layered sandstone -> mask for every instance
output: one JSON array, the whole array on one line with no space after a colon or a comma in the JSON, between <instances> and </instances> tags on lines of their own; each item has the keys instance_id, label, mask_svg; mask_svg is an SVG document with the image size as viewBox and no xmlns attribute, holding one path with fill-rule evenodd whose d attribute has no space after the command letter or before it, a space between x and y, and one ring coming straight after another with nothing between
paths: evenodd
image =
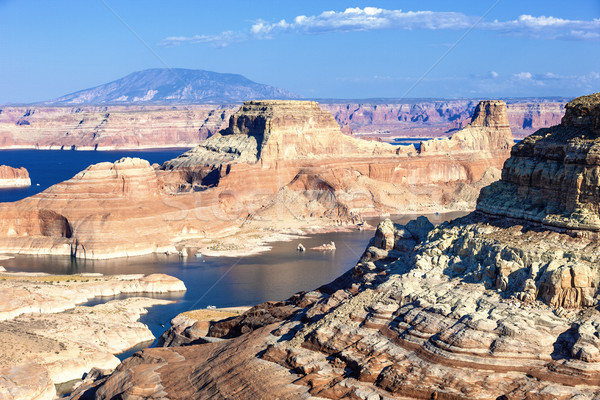
<instances>
[{"instance_id":1,"label":"layered sandstone","mask_svg":"<svg viewBox=\"0 0 600 400\"><path fill-rule=\"evenodd\" d=\"M275 238L278 232L359 224L364 216L422 211L439 211L472 208L480 188L498 178L500 167L507 157L512 138L502 103L482 103L470 126L446 141L451 145L432 151L433 145L424 144L421 152L410 146L394 146L384 143L360 140L343 134L331 114L322 110L316 102L284 101L253 101L245 103L230 119L229 126L193 149L157 168L140 159L123 159L113 163L97 163L72 178L30 198L11 204L0 205L0 248L2 252L68 255L85 258L105 258L162 252L192 255L198 251L247 252L263 248L261 240Z\"/></svg>"},{"instance_id":2,"label":"layered sandstone","mask_svg":"<svg viewBox=\"0 0 600 400\"><path fill-rule=\"evenodd\" d=\"M434 229L422 220L400 227L388 221L380 225L374 239L355 267L337 280L314 291L299 294L285 301L260 304L239 317L211 324L207 335L228 340L207 343L205 330L192 327L185 330L187 346L148 349L123 362L112 375L84 385L71 398L78 399L93 387L97 398L128 397L143 389L148 397L159 395L174 399L199 399L212 397L303 398L433 398L466 399L497 398L518 399L527 398L550 399L592 398L599 389L600 342L594 333L600 322L600 313L594 308L572 311L554 308L539 301L509 297L510 289L492 290L472 276L469 265L502 277L508 263L520 263L504 245L503 236L496 236L498 257L488 261L497 263L497 268L478 266L495 249L476 241L482 222L467 219ZM548 252L554 244L540 246L539 236L528 251ZM474 243L468 246L463 240L474 236ZM516 228L503 234L516 236ZM542 265L553 262L542 257Z\"/></svg>"},{"instance_id":3,"label":"layered sandstone","mask_svg":"<svg viewBox=\"0 0 600 400\"><path fill-rule=\"evenodd\" d=\"M213 323L207 329L185 329L185 346L147 349L122 363L114 373L83 385L71 398L78 399L95 391L96 398L129 397L144 389L144 397L161 396L173 399L229 398L275 398L448 399L595 399L600 389L600 313L598 309L600 277L599 261L600 247L595 238L550 229L519 214L507 216L501 202L490 201L489 196L500 196L503 201L529 189L532 199L540 192L532 187L540 178L521 181L520 190L506 194L500 189L515 184L507 180L522 151L517 148L503 170L503 180L482 191L478 206L486 209L434 227L424 216L403 226L384 220L355 267L333 282L310 292L299 293L288 300L261 304L236 317ZM555 162L553 171L568 167L571 159L563 155L562 151L575 143L592 141L598 131L598 94L569 102L563 124L547 131L550 144L530 153L542 164ZM572 199L573 188L562 173L564 185L554 188L558 198ZM578 217L567 215L581 232L589 228L578 223ZM586 159L594 160L593 146L588 147ZM206 343L206 336L225 340ZM176 326L168 335L177 340ZM578 130L578 141L568 133ZM537 145L536 134L528 141ZM528 197L518 198L527 206ZM568 209L569 203L555 205Z\"/></svg>"},{"instance_id":4,"label":"layered sandstone","mask_svg":"<svg viewBox=\"0 0 600 400\"><path fill-rule=\"evenodd\" d=\"M141 314L146 313L146 309L154 305L168 304L172 301L144 298L132 298L112 301L91 307L75 306L96 297L117 295L121 293L160 293L186 291L182 281L164 274L106 276L94 274L60 276L47 274L9 273L0 274L0 354L0 399L53 399L56 393L55 385L79 379L93 367L108 371L120 363L114 355L129 349L140 343L151 341L154 337L148 328L138 321Z\"/></svg>"},{"instance_id":5,"label":"layered sandstone","mask_svg":"<svg viewBox=\"0 0 600 400\"><path fill-rule=\"evenodd\" d=\"M164 274L138 275L121 275L105 276L98 274L75 276L58 276L41 274L31 275L5 272L0 274L1 279L0 292L3 300L0 304L0 321L9 320L23 314L32 313L57 313L74 308L78 304L84 303L96 297L108 297L128 293L164 293L185 291L186 287L181 280Z\"/></svg>"},{"instance_id":6,"label":"layered sandstone","mask_svg":"<svg viewBox=\"0 0 600 400\"><path fill-rule=\"evenodd\" d=\"M236 111L239 106L226 104L218 105L207 104L203 105L133 105L79 106L75 107L57 106L3 107L0 113L0 149L16 148L98 150L114 150L168 147L192 147L226 127L230 115ZM448 133L466 127L477 104L476 100L442 100L438 101L335 102L322 103L320 107L332 114L345 133L352 132L360 137L380 137L389 139L395 137L447 137ZM535 99L508 100L507 113L512 132L517 135L528 134L540 128L552 126L560 122L564 112L564 102Z\"/></svg>"},{"instance_id":7,"label":"layered sandstone","mask_svg":"<svg viewBox=\"0 0 600 400\"><path fill-rule=\"evenodd\" d=\"M9 149L29 148L42 149L111 150L175 147L190 148L220 130L234 110L231 106L197 105L189 106L111 106L49 107L11 107L3 108L0 114L0 148Z\"/></svg>"},{"instance_id":8,"label":"layered sandstone","mask_svg":"<svg viewBox=\"0 0 600 400\"><path fill-rule=\"evenodd\" d=\"M598 138L600 131L600 94L577 98L566 105L566 112L560 125L540 130L523 140L513 148L511 157L505 164L501 181L485 189L478 204L478 210L493 215L501 215L540 223L557 229L578 231L584 235L590 231L597 232L600 228L600 210L598 206L600 198L600 163L596 154L600 145Z\"/></svg>"},{"instance_id":9,"label":"layered sandstone","mask_svg":"<svg viewBox=\"0 0 600 400\"><path fill-rule=\"evenodd\" d=\"M366 101L361 103L349 102L323 103L322 107L331 112L342 127L360 136L397 137L445 137L449 132L464 128L470 121L471 116L478 103L476 100L396 101L372 102ZM558 100L534 99L507 99L507 114L511 130L516 135L522 136L533 132L541 128L558 124L564 113L564 101Z\"/></svg>"},{"instance_id":10,"label":"layered sandstone","mask_svg":"<svg viewBox=\"0 0 600 400\"><path fill-rule=\"evenodd\" d=\"M442 152L446 152L459 150L464 151L488 151L493 148L499 151L509 151L513 144L512 136L508 120L506 103L503 101L483 101L478 104L473 113L471 121L467 126L447 139L432 140L421 142L420 153Z\"/></svg>"},{"instance_id":11,"label":"layered sandstone","mask_svg":"<svg viewBox=\"0 0 600 400\"><path fill-rule=\"evenodd\" d=\"M4 165L0 165L0 188L10 188L27 187L31 186L31 182L28 171L24 167L18 168L13 168L9 166Z\"/></svg>"}]
</instances>

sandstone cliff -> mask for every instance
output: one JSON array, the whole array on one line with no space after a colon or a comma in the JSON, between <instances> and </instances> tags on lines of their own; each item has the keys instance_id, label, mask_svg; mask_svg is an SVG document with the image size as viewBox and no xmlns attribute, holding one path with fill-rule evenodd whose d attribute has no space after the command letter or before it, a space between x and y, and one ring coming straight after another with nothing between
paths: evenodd
<instances>
[{"instance_id":1,"label":"sandstone cliff","mask_svg":"<svg viewBox=\"0 0 600 400\"><path fill-rule=\"evenodd\" d=\"M0 148L23 148L92 150L137 149L163 147L192 147L226 126L230 115L237 111L238 105L206 105L144 105L122 105L62 107L42 106L18 107L2 107L0 114ZM322 103L320 108L330 112L341 126L344 133L353 133L362 138L420 137L427 138L448 136L448 132L463 128L470 122L470 118L477 104L475 100L447 100L443 101L367 102ZM528 134L538 129L558 124L564 113L562 101L531 100L508 101L507 114L512 132L517 135Z\"/></svg>"},{"instance_id":2,"label":"sandstone cliff","mask_svg":"<svg viewBox=\"0 0 600 400\"><path fill-rule=\"evenodd\" d=\"M463 128L470 122L470 118L478 103L476 100L400 101L366 102L361 103L347 102L339 102L323 103L322 107L332 113L340 125L357 135L388 137L445 137L451 131ZM521 136L531 133L538 129L558 124L564 113L564 101L558 100L530 99L507 99L507 117L513 134Z\"/></svg>"},{"instance_id":3,"label":"sandstone cliff","mask_svg":"<svg viewBox=\"0 0 600 400\"><path fill-rule=\"evenodd\" d=\"M505 165L501 181L485 189L481 196L478 206L478 210L494 215L500 215L532 221L563 230L581 230L581 234L600 230L599 201L600 173L600 163L596 155L599 144L598 136L600 132L600 94L577 98L566 105L566 112L560 125L540 130L525 139L513 148L511 157Z\"/></svg>"},{"instance_id":4,"label":"sandstone cliff","mask_svg":"<svg viewBox=\"0 0 600 400\"><path fill-rule=\"evenodd\" d=\"M455 134L443 151L417 151L411 146L399 146L353 138L343 134L331 114L322 110L315 102L281 101L252 101L244 104L229 120L229 126L193 149L157 168L140 159L123 159L117 162L95 164L71 179L30 198L11 204L0 204L0 252L57 254L88 258L103 258L163 252L188 254L213 248L234 249L246 252L261 242L243 239L234 235L241 232L261 239L266 232L278 232L313 227L338 227L361 222L364 216L394 213L472 209L480 188L498 178L500 167L507 157L512 137L505 123L506 117L504 103L481 103L469 129Z\"/></svg>"},{"instance_id":5,"label":"sandstone cliff","mask_svg":"<svg viewBox=\"0 0 600 400\"><path fill-rule=\"evenodd\" d=\"M13 168L9 166L4 165L0 165L0 188L6 188L27 187L31 186L31 182L28 171L24 167L18 168Z\"/></svg>"},{"instance_id":6,"label":"sandstone cliff","mask_svg":"<svg viewBox=\"0 0 600 400\"><path fill-rule=\"evenodd\" d=\"M124 361L112 375L84 384L71 398L77 399L94 392L97 398L128 397L144 389L144 395L183 399L250 397L270 399L282 398L441 399L596 399L600 390L599 288L600 280L598 240L547 229L539 221L529 221L520 214L507 218L501 203L490 200L490 196L504 196L502 187L510 187L512 164L521 157L522 147L505 164L502 181L483 190L477 207L486 209L435 227L424 216L403 226L387 220L379 224L376 234L354 268L331 283L309 292L300 293L284 301L263 303L238 316L208 325L194 324L184 330L175 328L166 334L163 343L181 343L185 346L147 349ZM569 104L561 126L533 135L526 143L538 144L538 136L551 138L552 154L548 150L527 153L532 157L539 155L538 163L554 163L554 171L568 166L571 159L563 156L563 149L577 139L585 144L598 134L599 95L576 99ZM555 205L556 212L578 201L568 180L566 185L555 187L557 197L569 200ZM530 197L540 193L532 188L540 179L521 181L515 196L530 189ZM592 229L568 214L580 231ZM594 159L593 145L587 147L586 159ZM528 197L519 198L527 206Z\"/></svg>"},{"instance_id":7,"label":"sandstone cliff","mask_svg":"<svg viewBox=\"0 0 600 400\"><path fill-rule=\"evenodd\" d=\"M233 111L229 106L199 105L166 107L162 106L119 106L39 107L13 107L3 108L0 114L0 148L70 149L85 150L114 150L171 147L192 147L216 132L224 125Z\"/></svg>"}]
</instances>

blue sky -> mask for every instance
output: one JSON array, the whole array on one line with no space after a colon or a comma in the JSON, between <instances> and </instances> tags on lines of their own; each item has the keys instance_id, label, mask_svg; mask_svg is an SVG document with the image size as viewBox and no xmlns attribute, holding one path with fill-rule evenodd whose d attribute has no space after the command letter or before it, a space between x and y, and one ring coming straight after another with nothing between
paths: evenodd
<instances>
[{"instance_id":1,"label":"blue sky","mask_svg":"<svg viewBox=\"0 0 600 400\"><path fill-rule=\"evenodd\" d=\"M600 91L600 0L563 1L513 0L476 1L287 1L283 0L177 1L55 0L0 0L0 103L40 101L111 81L138 70L160 67L176 67L238 73L258 82L282 87L310 98L435 97L455 98L466 97L483 98L521 96L576 96Z\"/></svg>"}]
</instances>

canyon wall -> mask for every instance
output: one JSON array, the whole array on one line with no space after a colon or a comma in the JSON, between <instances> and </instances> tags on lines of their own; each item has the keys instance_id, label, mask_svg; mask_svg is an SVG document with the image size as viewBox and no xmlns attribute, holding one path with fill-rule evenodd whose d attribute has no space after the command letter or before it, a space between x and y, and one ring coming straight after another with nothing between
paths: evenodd
<instances>
[{"instance_id":1,"label":"canyon wall","mask_svg":"<svg viewBox=\"0 0 600 400\"><path fill-rule=\"evenodd\" d=\"M211 135L226 127L229 117L240 107L236 105L188 105L162 106L154 105L53 107L49 106L13 107L3 107L0 111L0 149L19 148L100 150L153 148L162 147L193 147ZM344 132L367 138L373 137L391 140L395 137L445 137L451 132L466 126L478 102L474 100L406 101L393 102L387 103L371 102L325 103L320 105L323 109L332 113ZM507 114L512 132L518 136L531 133L540 128L558 124L564 113L564 102L534 99L526 100L508 100Z\"/></svg>"},{"instance_id":2,"label":"canyon wall","mask_svg":"<svg viewBox=\"0 0 600 400\"><path fill-rule=\"evenodd\" d=\"M63 107L7 107L0 110L0 148L6 149L17 148L99 150L136 149L170 147L192 147L216 132L225 124L234 110L229 106L201 105L184 106L97 106Z\"/></svg>"},{"instance_id":3,"label":"canyon wall","mask_svg":"<svg viewBox=\"0 0 600 400\"><path fill-rule=\"evenodd\" d=\"M326 103L321 106L332 113L342 128L352 132L356 135L387 137L440 137L447 136L449 132L465 127L469 122L478 100L457 100L421 101L414 101L383 102L341 103ZM529 99L507 99L507 115L511 129L514 135L521 137L544 127L548 127L559 123L564 113L564 105L567 101L557 100Z\"/></svg>"},{"instance_id":4,"label":"canyon wall","mask_svg":"<svg viewBox=\"0 0 600 400\"><path fill-rule=\"evenodd\" d=\"M4 165L0 165L0 188L10 188L27 187L31 186L31 181L28 172L24 167L18 168L13 168L9 166Z\"/></svg>"},{"instance_id":5,"label":"canyon wall","mask_svg":"<svg viewBox=\"0 0 600 400\"><path fill-rule=\"evenodd\" d=\"M480 102L471 124L448 139L436 140L436 152L426 143L420 152L412 146L399 146L357 139L343 134L333 116L319 107L318 103L305 101L250 101L230 117L228 126L188 152L159 166L152 166L145 160L125 158L117 162L92 165L71 179L53 186L41 193L18 202L0 205L0 251L33 254L57 254L85 258L106 258L164 252L187 254L219 248L251 251L256 242L245 237L269 238L272 233L306 229L347 227L362 223L364 217L385 214L472 209L480 188L495 180L513 142L510 130L506 125L506 108L503 102Z\"/></svg>"},{"instance_id":6,"label":"canyon wall","mask_svg":"<svg viewBox=\"0 0 600 400\"><path fill-rule=\"evenodd\" d=\"M484 191L478 205L478 210L494 215L500 215L542 223L546 226L564 230L582 230L581 234L600 231L600 160L597 155L600 144L597 137L600 132L600 94L576 99L566 105L566 112L560 125L540 130L523 140L513 148L511 156L505 165L501 180Z\"/></svg>"},{"instance_id":7,"label":"canyon wall","mask_svg":"<svg viewBox=\"0 0 600 400\"><path fill-rule=\"evenodd\" d=\"M571 210L585 207L587 215L598 212L591 205L597 204L593 142L598 141L600 94L578 98L569 103L561 125L536 133L517 147L503 169L502 180L482 190L475 213L434 227L424 216L400 226L387 219L380 223L375 234L354 268L329 284L284 300L263 303L236 317L208 324L187 322L188 326L175 326L164 335L160 343L169 347L146 349L123 362L113 374L85 382L70 398L81 399L93 392L97 398L129 397L143 389L146 396L161 395L172 399L229 398L252 398L407 399L596 399L600 390L600 310L600 264L598 239L577 233L594 232L595 226L581 223L581 217ZM561 225L570 228L561 232L541 218L538 205L531 217L526 210L549 194L549 215L562 215ZM517 211L510 215L503 203L510 200ZM553 193L547 193L544 181L554 180ZM572 164L577 171L575 180L565 172ZM532 177L531 170L547 171ZM503 107L489 102L490 109ZM472 126L481 119L473 118Z\"/></svg>"}]
</instances>

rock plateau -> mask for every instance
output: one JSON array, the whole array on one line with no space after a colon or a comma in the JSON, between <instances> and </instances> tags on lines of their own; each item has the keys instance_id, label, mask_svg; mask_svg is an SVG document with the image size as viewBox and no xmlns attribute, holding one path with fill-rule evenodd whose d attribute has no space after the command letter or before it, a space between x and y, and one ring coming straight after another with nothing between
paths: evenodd
<instances>
[{"instance_id":1,"label":"rock plateau","mask_svg":"<svg viewBox=\"0 0 600 400\"><path fill-rule=\"evenodd\" d=\"M594 144L598 141L599 94L572 100L560 125L537 133L517 145L503 168L502 180L481 191L477 210L468 216L433 227L424 216L403 226L387 220L380 223L373 239L355 267L333 282L310 292L300 293L284 301L263 303L236 317L211 323L207 330L187 330L186 345L143 350L123 362L114 373L83 385L71 398L137 398L202 399L207 398L456 399L597 399L600 388L599 248L592 219L582 219L580 209L588 216L596 212L594 194L597 188ZM511 199L515 212L510 214L503 203ZM227 340L206 343L205 336ZM548 208L541 207L540 198L547 198ZM166 339L178 332L175 326Z\"/></svg>"},{"instance_id":2,"label":"rock plateau","mask_svg":"<svg viewBox=\"0 0 600 400\"><path fill-rule=\"evenodd\" d=\"M162 252L192 254L198 250L250 250L270 234L309 227L334 227L362 222L362 217L384 213L396 214L409 212L472 209L480 188L498 178L501 165L508 156L513 142L510 130L506 123L506 108L503 102L480 102L470 125L448 139L425 142L419 152L412 146L398 146L353 138L343 134L332 115L322 110L316 102L292 101L251 101L244 104L229 120L229 126L186 153L155 168L145 160L126 158L116 162L92 165L69 180L53 186L41 193L18 202L0 205L0 251L8 253L68 255L83 258L108 258ZM254 236L254 240L242 240L234 233Z\"/></svg>"}]
</instances>

